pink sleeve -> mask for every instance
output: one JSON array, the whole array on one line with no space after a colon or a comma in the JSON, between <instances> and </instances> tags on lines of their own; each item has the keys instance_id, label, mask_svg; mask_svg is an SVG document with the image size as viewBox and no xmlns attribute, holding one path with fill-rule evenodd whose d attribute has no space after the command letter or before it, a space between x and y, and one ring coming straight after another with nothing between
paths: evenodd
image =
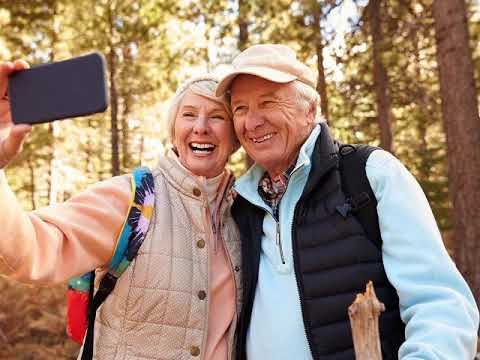
<instances>
[{"instance_id":1,"label":"pink sleeve","mask_svg":"<svg viewBox=\"0 0 480 360\"><path fill-rule=\"evenodd\" d=\"M132 195L130 176L115 177L94 185L63 203L50 206L31 212L26 212L22 209L8 185L3 171L0 171L0 259L0 272L22 281L48 284L61 282L75 276L107 264L113 255L117 238L127 215Z\"/></svg>"}]
</instances>

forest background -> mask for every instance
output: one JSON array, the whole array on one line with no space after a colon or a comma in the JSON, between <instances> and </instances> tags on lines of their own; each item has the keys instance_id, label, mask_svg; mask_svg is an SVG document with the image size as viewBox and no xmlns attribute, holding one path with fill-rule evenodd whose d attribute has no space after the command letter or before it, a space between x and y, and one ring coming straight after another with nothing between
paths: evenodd
<instances>
[{"instance_id":1,"label":"forest background","mask_svg":"<svg viewBox=\"0 0 480 360\"><path fill-rule=\"evenodd\" d=\"M93 182L129 171L140 164L154 166L156 159L167 147L165 120L168 99L182 80L205 71L222 72L238 52L252 44L271 42L287 44L317 73L322 112L336 135L344 142L380 145L400 158L419 181L429 199L449 252L474 291L476 299L480 298L480 133L478 110L480 64L480 2L471 0L277 0L211 0L198 2L185 0L0 0L0 60L23 58L32 65L65 59L95 51L103 53L107 59L110 106L107 112L95 116L36 126L22 154L6 171L11 186L27 210L63 201ZM65 286L45 287L20 284L0 277L0 359L74 359L79 347L65 336ZM249 160L241 150L232 157L230 165L237 175L245 171Z\"/></svg>"}]
</instances>

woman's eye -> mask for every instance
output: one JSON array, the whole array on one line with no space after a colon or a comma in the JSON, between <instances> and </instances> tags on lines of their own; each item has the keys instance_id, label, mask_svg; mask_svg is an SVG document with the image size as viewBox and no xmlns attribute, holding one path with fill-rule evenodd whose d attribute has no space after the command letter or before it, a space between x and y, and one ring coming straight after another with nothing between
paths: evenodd
<instances>
[{"instance_id":1,"label":"woman's eye","mask_svg":"<svg viewBox=\"0 0 480 360\"><path fill-rule=\"evenodd\" d=\"M225 120L225 117L222 115L218 114L216 115L212 115L211 117L212 119L221 120Z\"/></svg>"},{"instance_id":2,"label":"woman's eye","mask_svg":"<svg viewBox=\"0 0 480 360\"><path fill-rule=\"evenodd\" d=\"M190 112L185 112L181 115L184 117L194 117L195 115L194 113Z\"/></svg>"}]
</instances>

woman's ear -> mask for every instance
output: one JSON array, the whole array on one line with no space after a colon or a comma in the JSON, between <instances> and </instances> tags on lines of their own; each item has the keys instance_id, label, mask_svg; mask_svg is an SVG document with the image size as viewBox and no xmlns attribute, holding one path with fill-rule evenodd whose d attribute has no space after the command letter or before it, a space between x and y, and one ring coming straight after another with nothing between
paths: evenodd
<instances>
[{"instance_id":1,"label":"woman's ear","mask_svg":"<svg viewBox=\"0 0 480 360\"><path fill-rule=\"evenodd\" d=\"M173 151L177 156L179 155L178 150L175 144L172 143L172 147L171 148Z\"/></svg>"}]
</instances>

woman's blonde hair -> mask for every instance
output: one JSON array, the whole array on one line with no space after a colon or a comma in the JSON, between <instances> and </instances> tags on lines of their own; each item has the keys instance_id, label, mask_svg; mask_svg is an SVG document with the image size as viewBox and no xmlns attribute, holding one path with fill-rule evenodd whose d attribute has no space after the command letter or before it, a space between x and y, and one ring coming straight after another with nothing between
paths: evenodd
<instances>
[{"instance_id":1,"label":"woman's blonde hair","mask_svg":"<svg viewBox=\"0 0 480 360\"><path fill-rule=\"evenodd\" d=\"M224 107L228 115L230 120L232 120L232 113L229 99L227 95L223 95L219 97L215 96L215 91L218 84L217 78L210 74L206 74L198 77L191 78L180 85L171 100L169 106L167 118L170 140L173 144L174 138L175 120L178 113L180 104L186 93L190 91L195 94L204 97L222 104Z\"/></svg>"}]
</instances>

